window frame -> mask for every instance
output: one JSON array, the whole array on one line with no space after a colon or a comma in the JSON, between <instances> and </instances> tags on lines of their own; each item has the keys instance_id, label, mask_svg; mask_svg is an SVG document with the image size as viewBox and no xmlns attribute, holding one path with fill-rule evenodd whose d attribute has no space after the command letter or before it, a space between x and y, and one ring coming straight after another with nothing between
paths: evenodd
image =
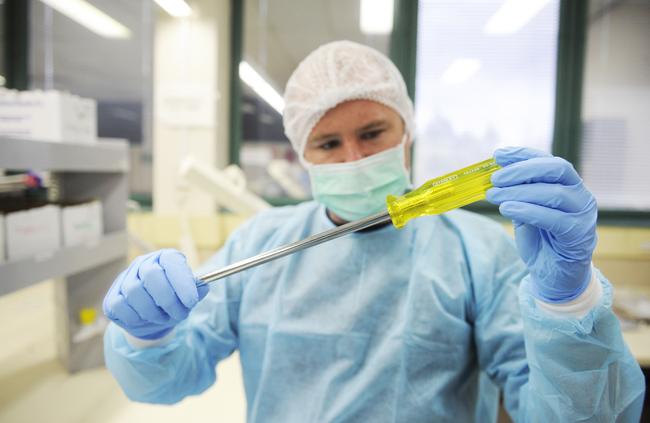
<instances>
[{"instance_id":1,"label":"window frame","mask_svg":"<svg viewBox=\"0 0 650 423\"><path fill-rule=\"evenodd\" d=\"M230 45L231 49L230 78L230 96L229 119L229 144L228 148L229 164L233 164L240 165L240 150L242 142L242 119L241 115L242 93L242 83L239 77L239 63L241 62L243 53L243 36L244 12L245 0L231 0L231 36Z\"/></svg>"},{"instance_id":2,"label":"window frame","mask_svg":"<svg viewBox=\"0 0 650 423\"><path fill-rule=\"evenodd\" d=\"M5 47L4 52L6 88L20 90L25 90L29 89L28 57L29 50L29 21L30 1L26 0L5 0L4 7L3 26Z\"/></svg>"}]
</instances>

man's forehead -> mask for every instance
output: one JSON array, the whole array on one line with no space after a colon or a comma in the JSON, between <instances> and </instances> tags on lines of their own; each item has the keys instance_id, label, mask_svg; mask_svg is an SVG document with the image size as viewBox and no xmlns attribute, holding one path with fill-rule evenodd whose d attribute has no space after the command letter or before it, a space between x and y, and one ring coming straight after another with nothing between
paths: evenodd
<instances>
[{"instance_id":1,"label":"man's forehead","mask_svg":"<svg viewBox=\"0 0 650 423\"><path fill-rule=\"evenodd\" d=\"M347 132L363 130L367 126L374 126L380 124L390 124L393 119L401 119L398 114L388 107L376 102L367 100L358 100L358 101L342 103L327 112L318 122L312 130L309 139L319 139L325 136Z\"/></svg>"}]
</instances>

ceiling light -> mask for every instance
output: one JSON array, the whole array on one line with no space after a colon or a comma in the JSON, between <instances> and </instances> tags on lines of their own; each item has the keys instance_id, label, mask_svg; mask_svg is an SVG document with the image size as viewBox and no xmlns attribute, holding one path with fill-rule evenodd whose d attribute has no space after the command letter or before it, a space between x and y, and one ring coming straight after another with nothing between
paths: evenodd
<instances>
[{"instance_id":1,"label":"ceiling light","mask_svg":"<svg viewBox=\"0 0 650 423\"><path fill-rule=\"evenodd\" d=\"M361 31L365 34L373 35L386 34L390 34L393 28L394 0L360 0L360 25Z\"/></svg>"},{"instance_id":2,"label":"ceiling light","mask_svg":"<svg viewBox=\"0 0 650 423\"><path fill-rule=\"evenodd\" d=\"M174 17L186 17L191 15L192 11L191 7L187 4L185 0L153 0L170 15Z\"/></svg>"},{"instance_id":3,"label":"ceiling light","mask_svg":"<svg viewBox=\"0 0 650 423\"><path fill-rule=\"evenodd\" d=\"M465 81L475 74L481 68L481 63L479 60L470 58L460 58L454 60L448 67L443 74L441 78L442 82L449 85L453 84L457 84Z\"/></svg>"},{"instance_id":4,"label":"ceiling light","mask_svg":"<svg viewBox=\"0 0 650 423\"><path fill-rule=\"evenodd\" d=\"M284 107L284 101L282 96L248 63L243 60L239 65L239 77L259 96L279 113L282 114Z\"/></svg>"},{"instance_id":5,"label":"ceiling light","mask_svg":"<svg viewBox=\"0 0 650 423\"><path fill-rule=\"evenodd\" d=\"M483 30L488 34L511 34L517 32L523 27L548 4L550 0L505 0L501 6L489 20Z\"/></svg>"},{"instance_id":6,"label":"ceiling light","mask_svg":"<svg viewBox=\"0 0 650 423\"><path fill-rule=\"evenodd\" d=\"M44 3L90 30L101 36L108 38L119 38L124 39L131 37L131 32L128 28L86 1L82 0L40 0Z\"/></svg>"}]
</instances>

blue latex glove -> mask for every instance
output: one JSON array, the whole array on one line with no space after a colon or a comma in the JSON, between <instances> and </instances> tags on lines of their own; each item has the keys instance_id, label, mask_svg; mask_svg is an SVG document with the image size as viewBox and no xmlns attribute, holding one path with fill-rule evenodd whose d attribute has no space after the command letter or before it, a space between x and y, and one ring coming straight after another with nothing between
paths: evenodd
<instances>
[{"instance_id":1,"label":"blue latex glove","mask_svg":"<svg viewBox=\"0 0 650 423\"><path fill-rule=\"evenodd\" d=\"M498 164L504 168L493 174L491 178L494 187L487 191L487 201L499 205L500 214L513 220L518 251L528 268L533 282L531 288L535 297L550 303L560 303L569 301L580 295L587 287L591 278L591 258L597 239L596 234L597 206L594 197L585 187L581 179L571 164L565 160L534 149L514 147L497 149L494 156Z\"/></svg>"},{"instance_id":2,"label":"blue latex glove","mask_svg":"<svg viewBox=\"0 0 650 423\"><path fill-rule=\"evenodd\" d=\"M175 250L167 249L154 252L137 258L116 278L104 299L103 309L106 316L134 336L143 339L157 339L169 333L173 327L186 318L191 310L210 290L206 285L197 288L195 279L184 255Z\"/></svg>"}]
</instances>

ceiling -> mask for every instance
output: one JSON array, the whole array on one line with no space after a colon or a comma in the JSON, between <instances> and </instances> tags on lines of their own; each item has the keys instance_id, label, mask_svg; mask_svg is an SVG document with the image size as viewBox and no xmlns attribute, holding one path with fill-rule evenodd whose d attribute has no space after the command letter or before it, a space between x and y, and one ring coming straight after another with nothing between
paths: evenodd
<instances>
[{"instance_id":1,"label":"ceiling","mask_svg":"<svg viewBox=\"0 0 650 423\"><path fill-rule=\"evenodd\" d=\"M79 95L108 100L137 100L142 96L150 77L153 33L153 16L158 10L151 0L86 0L132 30L132 35L128 40L108 39L97 35L60 13L51 10L40 1L32 0L30 30L30 77L34 88L51 88L67 90ZM302 58L324 42L340 39L349 39L367 44L387 52L389 36L367 36L359 30L359 0L311 0L307 1L275 0L246 0L243 35L244 41L243 56L281 92L288 78ZM190 4L208 0L189 0Z\"/></svg>"},{"instance_id":2,"label":"ceiling","mask_svg":"<svg viewBox=\"0 0 650 423\"><path fill-rule=\"evenodd\" d=\"M304 57L317 47L330 41L346 39L366 44L388 53L389 36L384 35L369 36L361 32L359 26L359 0L311 0L307 1L277 0L246 0L245 5L244 28L244 45L243 58L248 61L281 93L290 75Z\"/></svg>"},{"instance_id":3,"label":"ceiling","mask_svg":"<svg viewBox=\"0 0 650 423\"><path fill-rule=\"evenodd\" d=\"M150 0L87 0L92 4L130 29L131 35L130 39L110 39L99 36L60 13L52 10L40 1L32 0L30 14L30 79L34 88L52 88L64 90L83 96L114 101L138 101L146 91L150 75L152 28L152 10L154 6Z\"/></svg>"}]
</instances>

